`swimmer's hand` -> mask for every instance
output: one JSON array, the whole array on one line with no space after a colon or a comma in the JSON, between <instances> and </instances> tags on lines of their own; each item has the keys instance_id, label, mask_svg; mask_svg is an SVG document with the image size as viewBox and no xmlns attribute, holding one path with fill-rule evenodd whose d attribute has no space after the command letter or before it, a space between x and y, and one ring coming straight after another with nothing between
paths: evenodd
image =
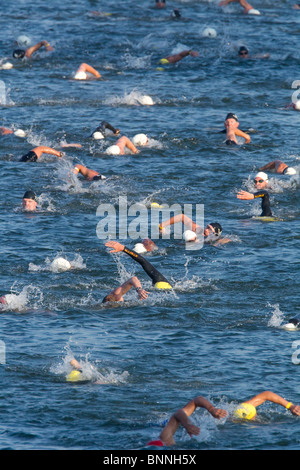
<instances>
[{"instance_id":1,"label":"swimmer's hand","mask_svg":"<svg viewBox=\"0 0 300 470\"><path fill-rule=\"evenodd\" d=\"M159 224L159 232L162 233L166 230L165 229L162 225L163 224Z\"/></svg>"},{"instance_id":2,"label":"swimmer's hand","mask_svg":"<svg viewBox=\"0 0 300 470\"><path fill-rule=\"evenodd\" d=\"M123 245L118 242L113 241L109 241L105 243L105 246L112 248L112 251L111 249L110 253L114 253L123 251L124 249L124 245Z\"/></svg>"},{"instance_id":3,"label":"swimmer's hand","mask_svg":"<svg viewBox=\"0 0 300 470\"><path fill-rule=\"evenodd\" d=\"M194 57L198 57L199 55L200 54L196 51L191 50L189 53L190 56Z\"/></svg>"},{"instance_id":4,"label":"swimmer's hand","mask_svg":"<svg viewBox=\"0 0 300 470\"><path fill-rule=\"evenodd\" d=\"M143 300L147 299L149 292L145 291L143 288L139 288L137 292L138 292L138 295L139 299Z\"/></svg>"},{"instance_id":5,"label":"swimmer's hand","mask_svg":"<svg viewBox=\"0 0 300 470\"><path fill-rule=\"evenodd\" d=\"M217 419L221 419L226 417L228 413L227 412L227 411L223 409L213 408L214 409L209 409L210 414L215 418Z\"/></svg>"},{"instance_id":6,"label":"swimmer's hand","mask_svg":"<svg viewBox=\"0 0 300 470\"><path fill-rule=\"evenodd\" d=\"M194 435L199 435L200 433L200 428L190 422L185 425L185 428L190 437L192 437Z\"/></svg>"},{"instance_id":7,"label":"swimmer's hand","mask_svg":"<svg viewBox=\"0 0 300 470\"><path fill-rule=\"evenodd\" d=\"M59 154L59 158L61 158L65 156L66 155L65 152L60 151Z\"/></svg>"},{"instance_id":8,"label":"swimmer's hand","mask_svg":"<svg viewBox=\"0 0 300 470\"><path fill-rule=\"evenodd\" d=\"M246 200L250 200L254 199L254 194L248 192L243 190L240 190L237 195L238 200L239 199Z\"/></svg>"},{"instance_id":9,"label":"swimmer's hand","mask_svg":"<svg viewBox=\"0 0 300 470\"><path fill-rule=\"evenodd\" d=\"M300 416L300 406L296 405L294 405L290 407L289 412L290 410L292 414L295 415Z\"/></svg>"}]
</instances>

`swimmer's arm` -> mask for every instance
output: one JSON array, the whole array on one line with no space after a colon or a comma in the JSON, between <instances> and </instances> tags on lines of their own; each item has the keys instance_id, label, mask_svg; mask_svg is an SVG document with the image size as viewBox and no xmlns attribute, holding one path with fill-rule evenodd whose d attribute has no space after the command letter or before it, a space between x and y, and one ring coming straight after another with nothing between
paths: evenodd
<instances>
[{"instance_id":1,"label":"swimmer's arm","mask_svg":"<svg viewBox=\"0 0 300 470\"><path fill-rule=\"evenodd\" d=\"M105 246L112 248L113 249L109 252L111 253L124 252L127 254L136 261L140 263L140 262L144 260L144 258L140 255L134 251L129 249L125 246L118 242L113 241L109 241L105 243Z\"/></svg>"},{"instance_id":2,"label":"swimmer's arm","mask_svg":"<svg viewBox=\"0 0 300 470\"><path fill-rule=\"evenodd\" d=\"M44 146L40 146L35 148L32 151L36 154L38 158L44 153L56 156L59 158L63 156L65 154L52 148Z\"/></svg>"},{"instance_id":3,"label":"swimmer's arm","mask_svg":"<svg viewBox=\"0 0 300 470\"><path fill-rule=\"evenodd\" d=\"M37 45L32 46L26 50L25 56L29 58L31 57L33 53L40 49L41 47L45 46L46 50L48 51L53 50L53 49L47 41L43 40L36 44Z\"/></svg>"},{"instance_id":4,"label":"swimmer's arm","mask_svg":"<svg viewBox=\"0 0 300 470\"><path fill-rule=\"evenodd\" d=\"M81 366L79 362L74 358L74 360L73 358L70 362L70 365L76 369L81 369Z\"/></svg>"},{"instance_id":5,"label":"swimmer's arm","mask_svg":"<svg viewBox=\"0 0 300 470\"><path fill-rule=\"evenodd\" d=\"M134 276L115 289L115 290L111 292L116 298L117 301L122 299L122 298L132 287L136 289L139 299L144 300L148 297L149 292L145 291L142 287L140 282L138 278Z\"/></svg>"},{"instance_id":6,"label":"swimmer's arm","mask_svg":"<svg viewBox=\"0 0 300 470\"><path fill-rule=\"evenodd\" d=\"M237 128L234 132L235 132L235 135L239 136L245 139L245 143L250 143L251 141L251 139L249 135Z\"/></svg>"},{"instance_id":7,"label":"swimmer's arm","mask_svg":"<svg viewBox=\"0 0 300 470\"><path fill-rule=\"evenodd\" d=\"M134 153L134 154L139 153L139 151L135 146L130 140L131 139L126 138L126 142L125 143L126 147Z\"/></svg>"},{"instance_id":8,"label":"swimmer's arm","mask_svg":"<svg viewBox=\"0 0 300 470\"><path fill-rule=\"evenodd\" d=\"M101 78L101 76L99 72L91 66L85 63L82 63L78 69L76 73L81 72L86 72L90 73L96 77L97 78Z\"/></svg>"},{"instance_id":9,"label":"swimmer's arm","mask_svg":"<svg viewBox=\"0 0 300 470\"><path fill-rule=\"evenodd\" d=\"M246 402L249 403L256 407L262 404L266 401L269 401L282 406L285 408L288 406L289 411L291 411L291 413L296 415L300 415L300 406L290 404L290 402L282 397L270 391L264 391Z\"/></svg>"},{"instance_id":10,"label":"swimmer's arm","mask_svg":"<svg viewBox=\"0 0 300 470\"><path fill-rule=\"evenodd\" d=\"M118 128L116 129L109 123L105 121L102 121L100 125L100 128L104 129L102 130L108 129L112 131L115 135L117 135L121 132L120 131Z\"/></svg>"},{"instance_id":11,"label":"swimmer's arm","mask_svg":"<svg viewBox=\"0 0 300 470\"><path fill-rule=\"evenodd\" d=\"M232 240L228 238L224 237L225 238L221 238L217 240L212 244L216 246L225 244L231 242Z\"/></svg>"},{"instance_id":12,"label":"swimmer's arm","mask_svg":"<svg viewBox=\"0 0 300 470\"><path fill-rule=\"evenodd\" d=\"M161 231L166 227L170 225L173 225L177 223L182 222L185 226L194 231L199 230L200 226L192 221L189 217L184 214L177 214L176 216L172 217L168 220L162 222L159 227Z\"/></svg>"},{"instance_id":13,"label":"swimmer's arm","mask_svg":"<svg viewBox=\"0 0 300 470\"><path fill-rule=\"evenodd\" d=\"M243 190L240 190L237 195L237 198L240 199L245 200L249 200L254 199L254 194L252 193L247 192Z\"/></svg>"},{"instance_id":14,"label":"swimmer's arm","mask_svg":"<svg viewBox=\"0 0 300 470\"><path fill-rule=\"evenodd\" d=\"M215 418L220 419L228 415L226 411L222 409L218 409L213 406L212 403L202 396L198 396L192 400L184 407L183 406L183 410L189 417L195 410L195 409L199 407L204 408Z\"/></svg>"},{"instance_id":15,"label":"swimmer's arm","mask_svg":"<svg viewBox=\"0 0 300 470\"><path fill-rule=\"evenodd\" d=\"M12 134L13 132L13 131L9 129L4 127L0 127L0 134L3 135Z\"/></svg>"}]
</instances>

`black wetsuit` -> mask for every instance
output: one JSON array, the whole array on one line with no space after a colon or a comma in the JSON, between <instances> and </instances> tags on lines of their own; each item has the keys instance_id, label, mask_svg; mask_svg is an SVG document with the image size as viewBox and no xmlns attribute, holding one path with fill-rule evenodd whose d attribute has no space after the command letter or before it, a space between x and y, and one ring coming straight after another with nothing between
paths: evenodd
<instances>
[{"instance_id":1,"label":"black wetsuit","mask_svg":"<svg viewBox=\"0 0 300 470\"><path fill-rule=\"evenodd\" d=\"M153 266L150 262L140 255L134 251L129 249L126 247L124 247L124 252L141 265L144 270L148 275L151 279L153 284L154 285L159 282L163 282L167 283L171 285L167 279L155 268Z\"/></svg>"},{"instance_id":2,"label":"black wetsuit","mask_svg":"<svg viewBox=\"0 0 300 470\"><path fill-rule=\"evenodd\" d=\"M105 121L102 121L100 125L93 131L92 135L92 137L95 132L101 132L105 137L106 135L106 129L112 130L111 131L115 134L117 134L117 129L115 129L112 125Z\"/></svg>"},{"instance_id":3,"label":"black wetsuit","mask_svg":"<svg viewBox=\"0 0 300 470\"><path fill-rule=\"evenodd\" d=\"M255 193L254 194L254 199L258 198L262 198L262 211L261 216L265 216L268 217L272 216L270 205L269 193L265 190L262 190Z\"/></svg>"}]
</instances>

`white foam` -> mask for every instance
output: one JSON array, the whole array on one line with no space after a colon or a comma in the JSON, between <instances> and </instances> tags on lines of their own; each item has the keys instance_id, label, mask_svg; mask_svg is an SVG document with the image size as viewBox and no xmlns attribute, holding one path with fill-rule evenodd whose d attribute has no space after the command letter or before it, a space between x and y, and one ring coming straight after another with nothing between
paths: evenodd
<instances>
[{"instance_id":1,"label":"white foam","mask_svg":"<svg viewBox=\"0 0 300 470\"><path fill-rule=\"evenodd\" d=\"M211 28L208 27L203 30L202 35L204 37L215 38L217 37L217 33L215 29Z\"/></svg>"},{"instance_id":2,"label":"white foam","mask_svg":"<svg viewBox=\"0 0 300 470\"><path fill-rule=\"evenodd\" d=\"M86 80L87 78L87 74L85 72L81 71L80 71L76 73L74 78L77 80Z\"/></svg>"}]
</instances>

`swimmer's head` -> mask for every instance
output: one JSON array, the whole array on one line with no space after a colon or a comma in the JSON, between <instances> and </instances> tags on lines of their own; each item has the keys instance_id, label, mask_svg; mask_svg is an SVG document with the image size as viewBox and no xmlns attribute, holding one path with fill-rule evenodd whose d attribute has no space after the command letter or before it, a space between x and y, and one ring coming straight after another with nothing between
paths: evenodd
<instances>
[{"instance_id":1,"label":"swimmer's head","mask_svg":"<svg viewBox=\"0 0 300 470\"><path fill-rule=\"evenodd\" d=\"M84 379L82 377L82 372L81 372L78 370L74 370L70 372L66 378L67 381L70 382L76 382Z\"/></svg>"},{"instance_id":2,"label":"swimmer's head","mask_svg":"<svg viewBox=\"0 0 300 470\"><path fill-rule=\"evenodd\" d=\"M168 282L162 281L157 282L154 286L156 289L167 290L171 290L172 288L172 287Z\"/></svg>"},{"instance_id":3,"label":"swimmer's head","mask_svg":"<svg viewBox=\"0 0 300 470\"><path fill-rule=\"evenodd\" d=\"M249 51L245 46L241 46L239 49L238 53L239 57L248 57L249 53Z\"/></svg>"},{"instance_id":4,"label":"swimmer's head","mask_svg":"<svg viewBox=\"0 0 300 470\"><path fill-rule=\"evenodd\" d=\"M181 18L181 15L179 10L175 8L172 13L172 17L177 18Z\"/></svg>"},{"instance_id":5,"label":"swimmer's head","mask_svg":"<svg viewBox=\"0 0 300 470\"><path fill-rule=\"evenodd\" d=\"M249 10L248 10L247 14L252 15L260 15L260 11L256 9L252 8Z\"/></svg>"},{"instance_id":6,"label":"swimmer's head","mask_svg":"<svg viewBox=\"0 0 300 470\"><path fill-rule=\"evenodd\" d=\"M234 412L235 419L236 418L250 420L254 419L256 415L256 408L252 405L248 403L242 403Z\"/></svg>"},{"instance_id":7,"label":"swimmer's head","mask_svg":"<svg viewBox=\"0 0 300 470\"><path fill-rule=\"evenodd\" d=\"M119 301L118 300L114 294L109 294L107 295L103 298L102 303L115 302Z\"/></svg>"},{"instance_id":8,"label":"swimmer's head","mask_svg":"<svg viewBox=\"0 0 300 470\"><path fill-rule=\"evenodd\" d=\"M205 28L202 34L204 38L205 37L213 38L217 37L217 33L215 29L211 28Z\"/></svg>"},{"instance_id":9,"label":"swimmer's head","mask_svg":"<svg viewBox=\"0 0 300 470\"><path fill-rule=\"evenodd\" d=\"M71 265L69 261L61 257L54 259L53 262L51 264L51 268L55 271L62 272L71 269Z\"/></svg>"},{"instance_id":10,"label":"swimmer's head","mask_svg":"<svg viewBox=\"0 0 300 470\"><path fill-rule=\"evenodd\" d=\"M101 131L95 131L92 135L93 138L97 140L100 140L105 138L105 137Z\"/></svg>"},{"instance_id":11,"label":"swimmer's head","mask_svg":"<svg viewBox=\"0 0 300 470\"><path fill-rule=\"evenodd\" d=\"M83 71L80 71L76 72L74 79L75 78L77 80L86 80L87 78L87 74Z\"/></svg>"},{"instance_id":12,"label":"swimmer's head","mask_svg":"<svg viewBox=\"0 0 300 470\"><path fill-rule=\"evenodd\" d=\"M26 51L21 49L17 49L13 51L13 56L14 58L19 59L23 58L25 55Z\"/></svg>"},{"instance_id":13,"label":"swimmer's head","mask_svg":"<svg viewBox=\"0 0 300 470\"><path fill-rule=\"evenodd\" d=\"M259 172L255 175L254 182L257 189L263 189L267 187L269 181L268 179L268 175L264 172Z\"/></svg>"},{"instance_id":14,"label":"swimmer's head","mask_svg":"<svg viewBox=\"0 0 300 470\"><path fill-rule=\"evenodd\" d=\"M147 135L140 133L142 134L138 134L133 137L133 142L135 146L143 146L147 145L148 141L148 139Z\"/></svg>"},{"instance_id":15,"label":"swimmer's head","mask_svg":"<svg viewBox=\"0 0 300 470\"><path fill-rule=\"evenodd\" d=\"M105 153L109 155L120 155L121 151L118 145L113 145L107 148Z\"/></svg>"},{"instance_id":16,"label":"swimmer's head","mask_svg":"<svg viewBox=\"0 0 300 470\"><path fill-rule=\"evenodd\" d=\"M144 105L148 105L149 106L154 105L153 99L149 96L148 95L144 95L139 98L139 100L140 104Z\"/></svg>"},{"instance_id":17,"label":"swimmer's head","mask_svg":"<svg viewBox=\"0 0 300 470\"><path fill-rule=\"evenodd\" d=\"M161 440L157 439L159 440L154 440L150 441L145 445L147 446L162 447L164 446L164 444Z\"/></svg>"},{"instance_id":18,"label":"swimmer's head","mask_svg":"<svg viewBox=\"0 0 300 470\"><path fill-rule=\"evenodd\" d=\"M16 129L18 130L14 131L14 134L15 136L23 138L26 137L26 133L25 131L21 129Z\"/></svg>"},{"instance_id":19,"label":"swimmer's head","mask_svg":"<svg viewBox=\"0 0 300 470\"><path fill-rule=\"evenodd\" d=\"M285 171L284 172L285 175L287 175L291 176L296 174L297 173L295 169L292 167L287 167Z\"/></svg>"},{"instance_id":20,"label":"swimmer's head","mask_svg":"<svg viewBox=\"0 0 300 470\"><path fill-rule=\"evenodd\" d=\"M147 250L143 244L144 243L138 243L134 246L133 250L137 253L139 254L143 254L147 253Z\"/></svg>"},{"instance_id":21,"label":"swimmer's head","mask_svg":"<svg viewBox=\"0 0 300 470\"><path fill-rule=\"evenodd\" d=\"M154 250L158 249L158 248L152 240L148 238L147 238L142 241L143 246L146 248L147 252L150 252Z\"/></svg>"},{"instance_id":22,"label":"swimmer's head","mask_svg":"<svg viewBox=\"0 0 300 470\"><path fill-rule=\"evenodd\" d=\"M212 234L216 237L220 237L222 233L222 226L218 223L214 222L207 225L204 230L204 236L206 237Z\"/></svg>"},{"instance_id":23,"label":"swimmer's head","mask_svg":"<svg viewBox=\"0 0 300 470\"><path fill-rule=\"evenodd\" d=\"M37 197L34 191L29 190L27 191L26 191L23 197L22 202L23 209L27 211L35 211L37 207Z\"/></svg>"},{"instance_id":24,"label":"swimmer's head","mask_svg":"<svg viewBox=\"0 0 300 470\"><path fill-rule=\"evenodd\" d=\"M300 320L297 318L291 318L288 323L283 326L284 329L290 330L294 330L299 329L300 325Z\"/></svg>"},{"instance_id":25,"label":"swimmer's head","mask_svg":"<svg viewBox=\"0 0 300 470\"><path fill-rule=\"evenodd\" d=\"M183 238L185 242L191 242L196 240L197 236L195 232L191 230L186 230L183 234Z\"/></svg>"},{"instance_id":26,"label":"swimmer's head","mask_svg":"<svg viewBox=\"0 0 300 470\"><path fill-rule=\"evenodd\" d=\"M300 100L296 101L296 103L294 103L294 109L298 111L300 111Z\"/></svg>"},{"instance_id":27,"label":"swimmer's head","mask_svg":"<svg viewBox=\"0 0 300 470\"><path fill-rule=\"evenodd\" d=\"M232 113L228 113L225 119L225 121L229 119L233 119L237 121L238 123L238 118L236 114Z\"/></svg>"}]
</instances>

